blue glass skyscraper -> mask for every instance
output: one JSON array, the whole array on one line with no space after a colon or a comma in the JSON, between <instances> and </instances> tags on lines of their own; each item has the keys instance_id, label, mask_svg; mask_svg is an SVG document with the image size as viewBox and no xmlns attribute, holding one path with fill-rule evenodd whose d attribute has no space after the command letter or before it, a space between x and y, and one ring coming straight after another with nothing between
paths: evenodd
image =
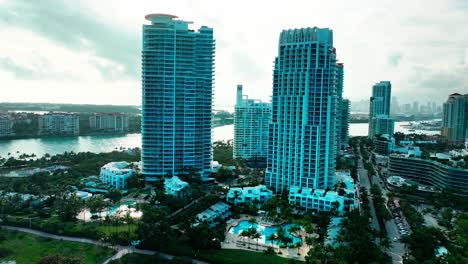
<instances>
[{"instance_id":1,"label":"blue glass skyscraper","mask_svg":"<svg viewBox=\"0 0 468 264\"><path fill-rule=\"evenodd\" d=\"M215 46L212 28L202 26L197 32L189 28L190 22L178 20L176 16L161 14L152 14L144 17L152 23L143 25L142 70L142 156L143 174L150 180L155 180L159 177L168 174L176 175L188 170L195 170L202 176L209 176L212 153L211 146L213 74L214 70L214 54Z\"/></svg>"},{"instance_id":2,"label":"blue glass skyscraper","mask_svg":"<svg viewBox=\"0 0 468 264\"><path fill-rule=\"evenodd\" d=\"M272 120L269 131L269 141L265 182L277 192L294 187L327 189L335 170L336 145L337 141L338 68L333 41L333 33L329 28L308 28L285 30L280 34L279 45L273 73Z\"/></svg>"},{"instance_id":3,"label":"blue glass skyscraper","mask_svg":"<svg viewBox=\"0 0 468 264\"><path fill-rule=\"evenodd\" d=\"M387 134L393 137L393 126L394 120L390 117L391 95L391 81L382 81L375 84L372 88L372 97L370 98L369 121L369 130L368 134L369 138L373 138L376 135L383 134Z\"/></svg>"}]
</instances>

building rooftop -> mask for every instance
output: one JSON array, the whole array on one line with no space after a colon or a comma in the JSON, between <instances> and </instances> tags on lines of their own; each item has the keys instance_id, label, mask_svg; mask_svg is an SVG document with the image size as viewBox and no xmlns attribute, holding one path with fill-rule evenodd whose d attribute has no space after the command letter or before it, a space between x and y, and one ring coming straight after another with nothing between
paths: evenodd
<instances>
[{"instance_id":1,"label":"building rooftop","mask_svg":"<svg viewBox=\"0 0 468 264\"><path fill-rule=\"evenodd\" d=\"M213 217L217 216L219 212L222 212L229 209L231 207L230 206L222 202L217 202L217 203L209 207L209 208L202 212L198 214L196 218L202 221L204 220L208 220L213 219Z\"/></svg>"},{"instance_id":2,"label":"building rooftop","mask_svg":"<svg viewBox=\"0 0 468 264\"><path fill-rule=\"evenodd\" d=\"M154 18L160 18L173 19L178 18L177 16L169 14L157 13L153 13L155 14L149 14L145 16L145 19L150 20L148 21L152 21L156 19Z\"/></svg>"}]
</instances>

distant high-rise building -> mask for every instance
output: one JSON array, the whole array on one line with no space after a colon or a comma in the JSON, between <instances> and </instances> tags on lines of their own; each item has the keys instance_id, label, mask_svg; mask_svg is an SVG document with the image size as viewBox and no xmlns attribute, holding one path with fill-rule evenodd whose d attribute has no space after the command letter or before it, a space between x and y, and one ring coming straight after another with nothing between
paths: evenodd
<instances>
[{"instance_id":1,"label":"distant high-rise building","mask_svg":"<svg viewBox=\"0 0 468 264\"><path fill-rule=\"evenodd\" d=\"M342 99L341 104L341 123L340 132L341 144L343 145L347 145L349 140L349 131L350 113L349 108L350 110L350 101L347 99Z\"/></svg>"},{"instance_id":2,"label":"distant high-rise building","mask_svg":"<svg viewBox=\"0 0 468 264\"><path fill-rule=\"evenodd\" d=\"M79 116L73 114L65 113L48 113L43 115L39 116L38 121L39 131L39 135L79 135Z\"/></svg>"},{"instance_id":3,"label":"distant high-rise building","mask_svg":"<svg viewBox=\"0 0 468 264\"><path fill-rule=\"evenodd\" d=\"M336 60L336 52L333 46L333 33L329 28L312 28L292 29L282 31L279 40L278 55L275 60L273 75L272 120L270 131L265 182L277 192L294 187L327 189L335 172L336 147L337 141L337 112L338 66Z\"/></svg>"},{"instance_id":4,"label":"distant high-rise building","mask_svg":"<svg viewBox=\"0 0 468 264\"><path fill-rule=\"evenodd\" d=\"M453 144L464 144L468 139L468 94L463 95L456 93L450 95L447 101L443 105L443 114L441 134L447 139L448 143Z\"/></svg>"},{"instance_id":5,"label":"distant high-rise building","mask_svg":"<svg viewBox=\"0 0 468 264\"><path fill-rule=\"evenodd\" d=\"M271 122L271 104L258 100L250 99L245 95L243 95L242 85L237 85L237 97L234 116L234 139L233 154L234 158L253 159L261 158L266 159L268 148L267 149L268 143L269 123Z\"/></svg>"},{"instance_id":6,"label":"distant high-rise building","mask_svg":"<svg viewBox=\"0 0 468 264\"><path fill-rule=\"evenodd\" d=\"M143 25L142 68L142 168L146 179L150 181L167 174L177 175L188 169L196 171L203 177L209 175L212 156L211 145L212 121L212 105L214 58L215 45L213 35L213 29L205 26L201 27L196 31L188 27L191 22L178 20L176 16L161 14L152 14L144 17L152 23Z\"/></svg>"},{"instance_id":7,"label":"distant high-rise building","mask_svg":"<svg viewBox=\"0 0 468 264\"><path fill-rule=\"evenodd\" d=\"M414 101L413 104L412 112L415 114L418 114L420 111L419 103L418 101Z\"/></svg>"},{"instance_id":8,"label":"distant high-rise building","mask_svg":"<svg viewBox=\"0 0 468 264\"><path fill-rule=\"evenodd\" d=\"M123 132L127 131L129 126L129 117L127 114L119 113L97 113L89 116L89 125L91 130L100 131L104 131Z\"/></svg>"},{"instance_id":9,"label":"distant high-rise building","mask_svg":"<svg viewBox=\"0 0 468 264\"><path fill-rule=\"evenodd\" d=\"M380 115L372 119L372 126L374 130L374 136L377 135L382 135L386 134L390 136L391 137L393 137L394 133L394 119L389 117L385 115Z\"/></svg>"},{"instance_id":10,"label":"distant high-rise building","mask_svg":"<svg viewBox=\"0 0 468 264\"><path fill-rule=\"evenodd\" d=\"M393 129L390 129L389 125L392 123L393 119L390 118L391 87L391 83L388 81L381 81L373 86L372 91L372 95L370 99L369 118L369 137L372 138L376 135L381 134L388 134L393 137ZM384 127L388 128L387 130L383 130Z\"/></svg>"},{"instance_id":11,"label":"distant high-rise building","mask_svg":"<svg viewBox=\"0 0 468 264\"><path fill-rule=\"evenodd\" d=\"M412 110L411 109L411 104L408 103L403 105L403 110L404 114L410 114Z\"/></svg>"},{"instance_id":12,"label":"distant high-rise building","mask_svg":"<svg viewBox=\"0 0 468 264\"><path fill-rule=\"evenodd\" d=\"M392 96L391 101L390 114L393 115L399 114L401 111L398 101L398 100L396 96Z\"/></svg>"},{"instance_id":13,"label":"distant high-rise building","mask_svg":"<svg viewBox=\"0 0 468 264\"><path fill-rule=\"evenodd\" d=\"M14 119L9 115L8 114L4 115L0 114L0 137L11 137L15 135L13 127L14 125Z\"/></svg>"}]
</instances>

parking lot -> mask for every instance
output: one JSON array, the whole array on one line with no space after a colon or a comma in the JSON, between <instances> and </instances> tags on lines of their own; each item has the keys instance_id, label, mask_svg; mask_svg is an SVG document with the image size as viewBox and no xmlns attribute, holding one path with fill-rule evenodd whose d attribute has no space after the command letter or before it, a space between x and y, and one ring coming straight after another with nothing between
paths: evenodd
<instances>
[{"instance_id":1,"label":"parking lot","mask_svg":"<svg viewBox=\"0 0 468 264\"><path fill-rule=\"evenodd\" d=\"M397 227L398 231L401 236L406 236L410 234L410 227L406 220L405 220L403 215L402 215L400 210L395 204L390 201L388 206L391 212L393 218ZM395 237L394 240L395 241L399 238Z\"/></svg>"}]
</instances>

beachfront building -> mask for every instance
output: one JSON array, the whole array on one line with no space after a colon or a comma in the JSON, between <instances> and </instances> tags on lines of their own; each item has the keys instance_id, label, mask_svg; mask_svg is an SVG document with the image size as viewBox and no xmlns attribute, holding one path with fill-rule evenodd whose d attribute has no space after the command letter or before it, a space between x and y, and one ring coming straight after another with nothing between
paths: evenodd
<instances>
[{"instance_id":1,"label":"beachfront building","mask_svg":"<svg viewBox=\"0 0 468 264\"><path fill-rule=\"evenodd\" d=\"M368 135L370 139L377 135L386 134L390 135L392 137L394 133L394 120L390 118L391 84L389 81L382 81L375 84L372 88L372 95L370 98L369 121L369 131Z\"/></svg>"},{"instance_id":2,"label":"beachfront building","mask_svg":"<svg viewBox=\"0 0 468 264\"><path fill-rule=\"evenodd\" d=\"M174 176L170 178L165 178L164 183L165 194L177 196L180 195L185 188L188 187L188 183L184 181L183 181L178 177L176 176Z\"/></svg>"},{"instance_id":3,"label":"beachfront building","mask_svg":"<svg viewBox=\"0 0 468 264\"><path fill-rule=\"evenodd\" d=\"M38 126L39 131L39 135L79 135L79 116L73 114L65 113L47 113L39 116L38 120L39 128Z\"/></svg>"},{"instance_id":4,"label":"beachfront building","mask_svg":"<svg viewBox=\"0 0 468 264\"><path fill-rule=\"evenodd\" d=\"M100 180L111 188L124 190L127 187L126 180L135 172L134 169L129 166L130 164L124 161L119 162L112 162L108 163L101 168L100 175Z\"/></svg>"},{"instance_id":5,"label":"beachfront building","mask_svg":"<svg viewBox=\"0 0 468 264\"><path fill-rule=\"evenodd\" d=\"M274 192L279 193L284 190L296 189L326 189L329 185L329 181L335 172L335 163L337 151L337 141L338 81L338 68L335 49L333 45L333 34L331 29L314 27L297 29L283 30L280 35L278 49L278 55L275 59L273 74L272 119L269 130L269 139L265 182Z\"/></svg>"},{"instance_id":6,"label":"beachfront building","mask_svg":"<svg viewBox=\"0 0 468 264\"><path fill-rule=\"evenodd\" d=\"M14 136L14 128L13 130L14 120L8 115L1 115L0 113L0 137L9 137Z\"/></svg>"},{"instance_id":7,"label":"beachfront building","mask_svg":"<svg viewBox=\"0 0 468 264\"><path fill-rule=\"evenodd\" d=\"M468 170L463 162L463 159L452 159L451 155L438 153L426 158L417 158L409 154L390 154L389 159L388 174L391 176L399 176L416 183L435 187L441 189L447 189L468 194Z\"/></svg>"},{"instance_id":8,"label":"beachfront building","mask_svg":"<svg viewBox=\"0 0 468 264\"><path fill-rule=\"evenodd\" d=\"M129 115L122 113L95 113L89 117L89 123L90 129L94 131L109 132L124 132L128 131L129 123Z\"/></svg>"},{"instance_id":9,"label":"beachfront building","mask_svg":"<svg viewBox=\"0 0 468 264\"><path fill-rule=\"evenodd\" d=\"M257 185L259 186L243 187L231 187L226 197L226 200L235 204L246 203L250 203L256 200L256 201L261 202L265 202L269 200L273 197L273 192L264 185Z\"/></svg>"},{"instance_id":10,"label":"beachfront building","mask_svg":"<svg viewBox=\"0 0 468 264\"><path fill-rule=\"evenodd\" d=\"M443 105L443 113L441 133L446 139L449 144L455 144L460 145L465 143L468 139L468 94L463 95L456 93L450 95L447 101Z\"/></svg>"},{"instance_id":11,"label":"beachfront building","mask_svg":"<svg viewBox=\"0 0 468 264\"><path fill-rule=\"evenodd\" d=\"M242 85L237 85L237 97L234 116L234 130L233 153L234 159L242 158L243 159L266 159L268 148L268 140L269 124L271 121L271 104L254 99L249 99L247 95L243 95L243 89Z\"/></svg>"},{"instance_id":12,"label":"beachfront building","mask_svg":"<svg viewBox=\"0 0 468 264\"><path fill-rule=\"evenodd\" d=\"M168 174L177 175L188 171L197 171L204 178L208 177L211 172L210 164L212 160L211 138L212 132L212 106L215 45L213 35L213 29L202 25L198 30L194 30L188 26L193 22L179 20L176 16L164 14L150 14L145 17L151 23L143 25L142 48L142 161L143 173L148 181L155 181Z\"/></svg>"},{"instance_id":13,"label":"beachfront building","mask_svg":"<svg viewBox=\"0 0 468 264\"><path fill-rule=\"evenodd\" d=\"M231 214L230 213L230 206L222 202L217 202L217 203L209 207L209 208L202 212L196 215L196 223L193 225L198 225L201 223L207 223L211 226L215 225L214 220L218 218L224 219L228 218Z\"/></svg>"}]
</instances>

